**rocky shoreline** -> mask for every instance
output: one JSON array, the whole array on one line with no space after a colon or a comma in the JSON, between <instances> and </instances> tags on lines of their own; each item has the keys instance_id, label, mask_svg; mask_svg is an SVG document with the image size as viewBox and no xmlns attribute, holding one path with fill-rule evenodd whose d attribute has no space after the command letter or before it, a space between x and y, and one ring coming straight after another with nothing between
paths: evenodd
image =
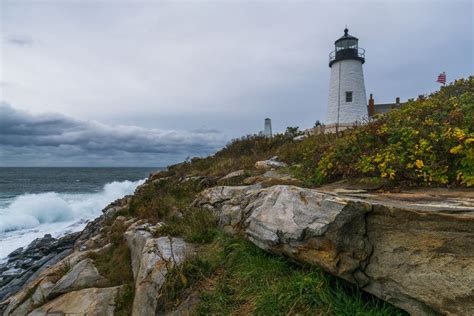
<instances>
[{"instance_id":1,"label":"rocky shoreline","mask_svg":"<svg viewBox=\"0 0 474 316\"><path fill-rule=\"evenodd\" d=\"M108 205L103 211L103 215L88 223L82 231L67 234L59 238L54 238L48 234L31 242L28 246L19 248L8 255L5 263L0 264L0 315L26 315L26 310L24 307L19 309L12 309L12 306L18 307L19 303L25 303L22 297L19 302L15 297L17 294L24 295L24 289L31 289L30 285L35 284L35 289L38 284L38 280L44 280L44 274L56 269L63 263L64 264L73 253L82 252L86 250L90 245L90 237L95 236L103 226L104 221L115 211L117 207L126 201L127 197L117 200ZM44 299L42 294L41 297L36 299L37 304Z\"/></svg>"},{"instance_id":2,"label":"rocky shoreline","mask_svg":"<svg viewBox=\"0 0 474 316\"><path fill-rule=\"evenodd\" d=\"M72 253L73 247L81 232L69 234L57 239L48 234L41 238L37 238L26 247L22 247L17 249L8 255L6 263L0 264L0 301L19 290L27 283L35 279L41 272L57 263L67 256Z\"/></svg>"},{"instance_id":3,"label":"rocky shoreline","mask_svg":"<svg viewBox=\"0 0 474 316\"><path fill-rule=\"evenodd\" d=\"M257 177L248 177L241 172L227 178L243 177L248 186L215 186L201 191L192 206L212 212L217 219L219 227L228 234L244 237L266 251L287 257L298 263L315 265L415 315L473 315L474 311L474 204L472 196L467 193L448 191L427 191L423 193L378 194L337 186L308 189L292 185L275 183L295 182L288 176L276 176L273 171ZM196 246L180 238L155 234L164 223L154 223L121 214L130 207L131 196L127 196L112 203L103 210L103 215L88 223L84 230L56 239L48 235L36 240L24 249L19 249L10 254L6 263L0 265L0 315L47 315L51 313L71 313L101 315L112 315L120 309L127 294L127 286L111 284L99 270L95 258L105 256L118 241L129 249L131 259L130 266L134 296L131 306L131 315L155 315L159 309L159 293L169 271L194 255ZM159 173L151 176L136 192L166 180ZM191 313L193 306L187 299L175 309L177 314ZM179 181L204 181L200 178L186 177Z\"/></svg>"}]
</instances>

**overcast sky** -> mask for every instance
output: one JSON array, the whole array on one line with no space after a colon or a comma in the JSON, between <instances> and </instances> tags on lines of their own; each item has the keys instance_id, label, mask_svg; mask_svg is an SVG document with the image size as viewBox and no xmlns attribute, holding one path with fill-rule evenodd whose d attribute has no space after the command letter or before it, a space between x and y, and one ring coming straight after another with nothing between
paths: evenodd
<instances>
[{"instance_id":1,"label":"overcast sky","mask_svg":"<svg viewBox=\"0 0 474 316\"><path fill-rule=\"evenodd\" d=\"M473 74L473 1L205 1L42 1L0 0L1 39L0 46L0 166L92 166L164 166L191 156L209 154L234 137L263 130L264 117L271 117L274 131L283 131L286 126L311 127L315 121L325 119L329 78L328 55L347 24L351 34L359 38L359 46L367 49L364 70L367 93L373 93L377 103L392 102L398 95L403 100L437 90L436 76L445 70L449 81Z\"/></svg>"}]
</instances>

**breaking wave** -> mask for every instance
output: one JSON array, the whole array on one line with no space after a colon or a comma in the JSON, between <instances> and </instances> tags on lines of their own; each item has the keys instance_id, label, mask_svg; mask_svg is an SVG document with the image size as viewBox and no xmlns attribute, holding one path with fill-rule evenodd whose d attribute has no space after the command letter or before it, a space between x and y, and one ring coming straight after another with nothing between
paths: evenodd
<instances>
[{"instance_id":1,"label":"breaking wave","mask_svg":"<svg viewBox=\"0 0 474 316\"><path fill-rule=\"evenodd\" d=\"M34 194L26 194L19 196L13 200L11 204L5 208L0 210L0 232L6 232L34 227L45 223L64 222L91 218L100 215L102 209L112 201L125 195L133 193L134 189L145 180L132 182L130 181L114 182L106 184L101 191L96 193L70 194L64 194L53 192Z\"/></svg>"},{"instance_id":2,"label":"breaking wave","mask_svg":"<svg viewBox=\"0 0 474 316\"><path fill-rule=\"evenodd\" d=\"M55 237L68 233L81 230L87 222L101 215L101 210L111 202L126 195L133 193L136 187L144 182L144 180L134 181L111 182L105 185L99 192L70 194L52 192L33 194L24 194L13 199L9 205L0 209L0 258L19 247L26 245L34 239L49 233Z\"/></svg>"}]
</instances>

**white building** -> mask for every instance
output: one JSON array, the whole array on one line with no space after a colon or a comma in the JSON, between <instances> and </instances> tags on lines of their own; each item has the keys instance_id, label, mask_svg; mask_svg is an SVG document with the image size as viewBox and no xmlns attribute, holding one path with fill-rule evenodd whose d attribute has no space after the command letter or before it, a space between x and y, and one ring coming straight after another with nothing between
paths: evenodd
<instances>
[{"instance_id":1,"label":"white building","mask_svg":"<svg viewBox=\"0 0 474 316\"><path fill-rule=\"evenodd\" d=\"M346 126L358 121L360 121L368 116L366 95L362 65L365 63L365 51L358 47L358 39L348 34L348 29L346 28L342 37L335 41L335 50L329 54L329 66L331 69L327 118L326 124L344 125Z\"/></svg>"}]
</instances>

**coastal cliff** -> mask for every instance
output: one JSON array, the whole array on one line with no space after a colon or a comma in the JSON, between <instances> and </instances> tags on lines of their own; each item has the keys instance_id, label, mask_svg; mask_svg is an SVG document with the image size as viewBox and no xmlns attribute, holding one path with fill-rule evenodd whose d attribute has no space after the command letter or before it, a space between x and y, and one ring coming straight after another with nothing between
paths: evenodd
<instances>
[{"instance_id":1,"label":"coastal cliff","mask_svg":"<svg viewBox=\"0 0 474 316\"><path fill-rule=\"evenodd\" d=\"M213 156L192 159L152 174L133 194L113 202L103 210L103 215L88 224L83 231L57 239L47 235L25 248L14 251L0 267L0 314L5 315L49 315L53 314L122 315L256 314L265 315L295 314L308 315L434 315L474 315L474 207L473 184L474 134L472 122L474 115L473 77L456 82L430 97L408 102L403 109L393 111L365 125L346 130L338 135L328 134L304 136L295 127L273 137L249 136L234 140Z\"/></svg>"},{"instance_id":2,"label":"coastal cliff","mask_svg":"<svg viewBox=\"0 0 474 316\"><path fill-rule=\"evenodd\" d=\"M333 275L355 284L360 288L415 315L471 315L474 311L474 278L474 199L468 191L429 190L387 194L380 194L345 188L343 184L316 190L289 185L263 185L268 179L262 176L256 184L241 186L214 186L199 192L191 207L213 214L219 228L237 238L245 238L263 250L304 265L316 266ZM21 289L8 284L1 289L11 289L0 306L3 315L47 315L54 312L102 315L124 314L149 315L194 312L201 299L193 292L186 293L181 302L169 310L164 310L161 298L166 287L168 271L178 278L183 277L173 272L176 267L195 257L201 246L185 237L175 237L173 232L167 234L167 222L151 222L129 215L128 210L133 200L133 196L115 202L104 210L104 215L88 225L83 232L66 237L75 242L70 249L59 251L52 246L44 261L14 280L13 285L20 285ZM154 175L136 192L137 196L147 190L170 180ZM117 278L101 257L129 271L130 275ZM119 247L129 251L122 262L116 254ZM180 183L203 182L202 178L183 178ZM10 256L12 263L19 257L17 253ZM40 240L32 244L31 248L45 242Z\"/></svg>"}]
</instances>

